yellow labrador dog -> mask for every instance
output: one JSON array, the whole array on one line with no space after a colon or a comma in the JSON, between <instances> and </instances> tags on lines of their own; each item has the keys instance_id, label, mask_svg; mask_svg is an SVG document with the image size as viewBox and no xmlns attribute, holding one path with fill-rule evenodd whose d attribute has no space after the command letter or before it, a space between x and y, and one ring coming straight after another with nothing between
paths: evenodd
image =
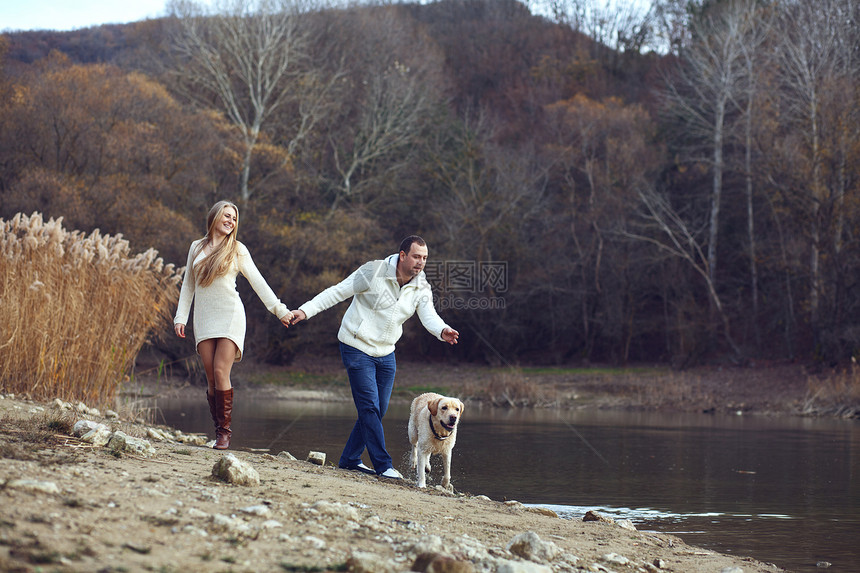
<instances>
[{"instance_id":1,"label":"yellow labrador dog","mask_svg":"<svg viewBox=\"0 0 860 573\"><path fill-rule=\"evenodd\" d=\"M447 397L434 393L425 393L418 396L412 401L408 426L408 433L412 448L412 466L417 472L417 487L422 488L426 487L426 478L430 471L430 455L441 454L444 464L443 488L451 491L450 476L451 455L456 439L457 427L464 408L463 404L459 399Z\"/></svg>"}]
</instances>

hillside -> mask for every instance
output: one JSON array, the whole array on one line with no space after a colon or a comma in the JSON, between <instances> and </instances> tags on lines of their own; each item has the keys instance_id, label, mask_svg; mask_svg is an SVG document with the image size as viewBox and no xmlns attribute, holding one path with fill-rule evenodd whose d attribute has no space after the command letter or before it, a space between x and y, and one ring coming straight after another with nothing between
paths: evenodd
<instances>
[{"instance_id":1,"label":"hillside","mask_svg":"<svg viewBox=\"0 0 860 573\"><path fill-rule=\"evenodd\" d=\"M215 201L229 197L242 205L242 237L267 279L290 306L297 306L365 262L389 254L403 237L416 232L428 240L439 310L464 333L454 359L467 363L557 365L660 363L674 368L796 361L821 370L848 367L860 342L855 325L860 295L852 286L860 266L860 244L852 234L860 217L857 118L856 67L825 39L860 45L849 19L815 17L857 7L842 0L827 0L820 10L791 2L771 12L757 4L693 3L685 10L638 15L561 12L540 17L517 0L443 0L427 3L357 4L302 12L267 11L249 0L247 7L261 10L253 19L196 13L191 2L169 18L69 32L4 33L0 82L0 218L38 211L80 231L123 234L138 251L153 247L168 261L181 266L189 243L201 235L203 214ZM249 318L249 348L261 361L282 366L315 347L331 350L337 316L323 317L300 337L281 334L242 282ZM430 359L450 359L450 354L409 331L401 346ZM160 349L175 360L184 354L171 340L159 340ZM805 93L819 93L822 105L805 115ZM648 51L649 38L670 47L665 54ZM806 71L792 67L812 60L828 63ZM230 37L261 47L237 50ZM729 42L731 50L710 50L711 42ZM778 20L781 34L767 33Z\"/></svg>"}]
</instances>

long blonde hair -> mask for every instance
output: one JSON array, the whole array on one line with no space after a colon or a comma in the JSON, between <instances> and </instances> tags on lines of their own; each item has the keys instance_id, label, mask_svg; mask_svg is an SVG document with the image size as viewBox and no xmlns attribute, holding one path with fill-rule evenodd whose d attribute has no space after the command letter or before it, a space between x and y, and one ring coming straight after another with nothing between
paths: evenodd
<instances>
[{"instance_id":1,"label":"long blonde hair","mask_svg":"<svg viewBox=\"0 0 860 573\"><path fill-rule=\"evenodd\" d=\"M194 266L195 281L200 286L207 287L217 278L226 274L238 256L238 244L237 237L239 222L239 209L234 203L222 200L213 205L207 216L207 233L198 245L192 260L196 258L213 236L215 227L221 220L225 208L233 208L236 213L236 222L232 231L215 249L215 250Z\"/></svg>"}]
</instances>

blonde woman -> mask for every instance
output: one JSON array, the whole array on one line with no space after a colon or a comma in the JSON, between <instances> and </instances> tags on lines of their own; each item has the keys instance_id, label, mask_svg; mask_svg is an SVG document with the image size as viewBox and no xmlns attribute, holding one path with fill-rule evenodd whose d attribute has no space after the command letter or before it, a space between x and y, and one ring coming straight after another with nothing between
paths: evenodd
<instances>
[{"instance_id":1,"label":"blonde woman","mask_svg":"<svg viewBox=\"0 0 860 573\"><path fill-rule=\"evenodd\" d=\"M207 234L191 244L174 322L175 333L181 338L185 338L185 327L194 300L193 329L197 351L203 362L208 385L207 398L216 431L215 449L228 449L230 444L233 397L233 390L230 377L233 363L241 360L246 327L245 311L236 288L236 278L239 273L244 275L267 309L277 317L285 327L289 327L293 314L278 298L256 267L247 248L237 240L238 222L238 207L229 201L220 201L211 208L207 217Z\"/></svg>"}]
</instances>

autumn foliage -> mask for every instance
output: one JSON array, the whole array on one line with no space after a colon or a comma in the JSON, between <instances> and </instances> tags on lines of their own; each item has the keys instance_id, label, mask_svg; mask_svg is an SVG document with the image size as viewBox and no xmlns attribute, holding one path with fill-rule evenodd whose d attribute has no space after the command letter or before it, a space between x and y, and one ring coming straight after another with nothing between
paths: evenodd
<instances>
[{"instance_id":1,"label":"autumn foliage","mask_svg":"<svg viewBox=\"0 0 860 573\"><path fill-rule=\"evenodd\" d=\"M860 347L856 278L860 269L860 149L857 45L856 4L842 0L757 2L752 0L660 1L639 22L589 10L565 14L564 7L598 7L598 1L536 3L504 0L316 4L243 0L230 5L238 14L219 13L195 2L179 2L169 18L64 33L34 32L3 35L0 83L0 217L36 211L81 231L123 235L133 253L155 248L166 261L182 263L190 241L202 237L205 213L220 198L242 203L242 236L273 289L292 309L364 262L391 253L403 236L417 232L429 241L441 313L463 335L455 351L434 343L409 322L400 348L414 356L501 363L656 362L676 365L797 359L821 365L847 363ZM287 364L297 353L335 352L336 313L284 333L239 281L248 316L247 358ZM157 344L177 364L194 350L170 338ZM538 4L555 6L553 13L529 11ZM480 275L485 268L504 269L503 275Z\"/></svg>"}]
</instances>

